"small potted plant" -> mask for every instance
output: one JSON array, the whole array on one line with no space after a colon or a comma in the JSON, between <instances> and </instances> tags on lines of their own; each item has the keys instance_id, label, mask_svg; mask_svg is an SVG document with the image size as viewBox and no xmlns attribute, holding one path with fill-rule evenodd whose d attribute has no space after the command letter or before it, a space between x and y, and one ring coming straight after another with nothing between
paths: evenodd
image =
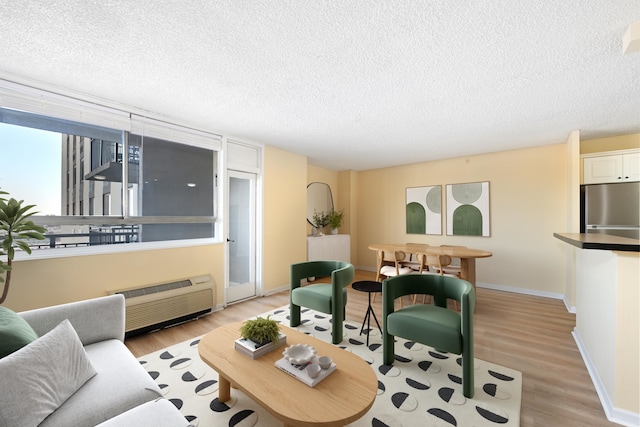
<instances>
[{"instance_id":1,"label":"small potted plant","mask_svg":"<svg viewBox=\"0 0 640 427\"><path fill-rule=\"evenodd\" d=\"M344 211L343 210L335 211L337 210L332 210L328 215L328 224L331 228L332 230L332 234L338 234L338 228L341 226L344 215Z\"/></svg>"},{"instance_id":2,"label":"small potted plant","mask_svg":"<svg viewBox=\"0 0 640 427\"><path fill-rule=\"evenodd\" d=\"M275 344L278 344L280 336L280 328L277 321L270 319L270 315L265 318L259 317L245 321L241 327L240 331L242 338L251 340L252 341L259 345L263 345L271 342Z\"/></svg>"},{"instance_id":3,"label":"small potted plant","mask_svg":"<svg viewBox=\"0 0 640 427\"><path fill-rule=\"evenodd\" d=\"M313 219L313 224L314 229L317 233L317 235L322 236L323 234L323 229L329 222L329 214L323 211L317 212L319 211L314 210Z\"/></svg>"}]
</instances>

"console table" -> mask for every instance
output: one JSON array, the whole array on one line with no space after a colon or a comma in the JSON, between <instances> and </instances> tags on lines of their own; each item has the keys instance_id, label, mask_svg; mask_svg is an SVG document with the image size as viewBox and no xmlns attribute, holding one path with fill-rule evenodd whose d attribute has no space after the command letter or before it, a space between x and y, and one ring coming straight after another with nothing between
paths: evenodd
<instances>
[{"instance_id":1,"label":"console table","mask_svg":"<svg viewBox=\"0 0 640 427\"><path fill-rule=\"evenodd\" d=\"M350 236L347 234L335 234L337 235L307 236L307 261L326 260L335 260L350 263Z\"/></svg>"}]
</instances>

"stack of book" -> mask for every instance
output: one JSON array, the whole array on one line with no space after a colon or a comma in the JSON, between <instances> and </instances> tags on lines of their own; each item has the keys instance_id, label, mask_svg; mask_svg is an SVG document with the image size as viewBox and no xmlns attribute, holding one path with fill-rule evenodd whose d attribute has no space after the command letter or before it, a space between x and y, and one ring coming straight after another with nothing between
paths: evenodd
<instances>
[{"instance_id":1,"label":"stack of book","mask_svg":"<svg viewBox=\"0 0 640 427\"><path fill-rule=\"evenodd\" d=\"M320 382L336 370L336 364L332 363L328 369L322 369L316 378L311 378L307 373L305 369L307 365L297 365L293 364L286 359L282 358L275 362L275 366L286 373L311 387L315 387Z\"/></svg>"},{"instance_id":2,"label":"stack of book","mask_svg":"<svg viewBox=\"0 0 640 427\"><path fill-rule=\"evenodd\" d=\"M252 359L256 359L269 352L279 347L280 347L286 343L286 336L281 333L279 339L277 343L269 342L265 344L260 344L256 343L252 340L240 338L235 341L235 349L248 356L252 358Z\"/></svg>"}]
</instances>

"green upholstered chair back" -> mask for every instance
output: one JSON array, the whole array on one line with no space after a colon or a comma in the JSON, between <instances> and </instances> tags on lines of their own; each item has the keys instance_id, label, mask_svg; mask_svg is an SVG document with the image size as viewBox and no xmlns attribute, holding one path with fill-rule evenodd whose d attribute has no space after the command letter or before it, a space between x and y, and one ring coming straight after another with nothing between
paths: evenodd
<instances>
[{"instance_id":1,"label":"green upholstered chair back","mask_svg":"<svg viewBox=\"0 0 640 427\"><path fill-rule=\"evenodd\" d=\"M291 277L291 284L293 288L299 287L301 280L311 277L331 277L333 283L334 277L338 287L344 287L348 285L353 281L355 270L352 264L341 261L323 261L312 261L292 264L290 269Z\"/></svg>"},{"instance_id":2,"label":"green upholstered chair back","mask_svg":"<svg viewBox=\"0 0 640 427\"><path fill-rule=\"evenodd\" d=\"M435 306L446 307L446 299L452 299L459 302L464 312L469 311L473 313L475 306L475 292L472 285L466 281L455 277L438 275L410 274L387 279L383 281L383 295L384 297L386 288L388 297L383 300L391 302L391 313L393 310L393 302L395 299L405 295L420 294L433 295Z\"/></svg>"},{"instance_id":3,"label":"green upholstered chair back","mask_svg":"<svg viewBox=\"0 0 640 427\"><path fill-rule=\"evenodd\" d=\"M456 277L437 275L409 274L386 279L382 282L383 300L383 363L392 364L394 357L394 336L399 336L432 346L439 350L462 354L462 371L463 393L466 397L472 397L474 393L473 366L474 351L473 346L473 315L475 307L475 290L470 283ZM434 306L419 304L395 310L395 299L402 296L416 294L433 295ZM461 308L460 313L447 309L447 299L452 299L458 302Z\"/></svg>"},{"instance_id":4,"label":"green upholstered chair back","mask_svg":"<svg viewBox=\"0 0 640 427\"><path fill-rule=\"evenodd\" d=\"M292 327L299 326L301 321L300 308L304 306L324 313L332 315L332 339L334 344L341 342L343 338L342 326L344 321L346 300L346 292L345 287L352 283L355 274L355 270L352 264L340 261L310 261L291 265L290 270L290 323ZM331 276L331 284L320 283L301 286L301 280L312 277Z\"/></svg>"}]
</instances>

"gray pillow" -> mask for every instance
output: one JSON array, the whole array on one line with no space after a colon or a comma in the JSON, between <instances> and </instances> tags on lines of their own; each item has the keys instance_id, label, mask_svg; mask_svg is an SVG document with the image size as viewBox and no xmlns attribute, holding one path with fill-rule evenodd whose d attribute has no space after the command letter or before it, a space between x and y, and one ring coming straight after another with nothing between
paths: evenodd
<instances>
[{"instance_id":1,"label":"gray pillow","mask_svg":"<svg viewBox=\"0 0 640 427\"><path fill-rule=\"evenodd\" d=\"M60 406L86 382L96 374L76 333L69 321L65 320L47 334L0 360L0 426L37 425Z\"/></svg>"}]
</instances>

